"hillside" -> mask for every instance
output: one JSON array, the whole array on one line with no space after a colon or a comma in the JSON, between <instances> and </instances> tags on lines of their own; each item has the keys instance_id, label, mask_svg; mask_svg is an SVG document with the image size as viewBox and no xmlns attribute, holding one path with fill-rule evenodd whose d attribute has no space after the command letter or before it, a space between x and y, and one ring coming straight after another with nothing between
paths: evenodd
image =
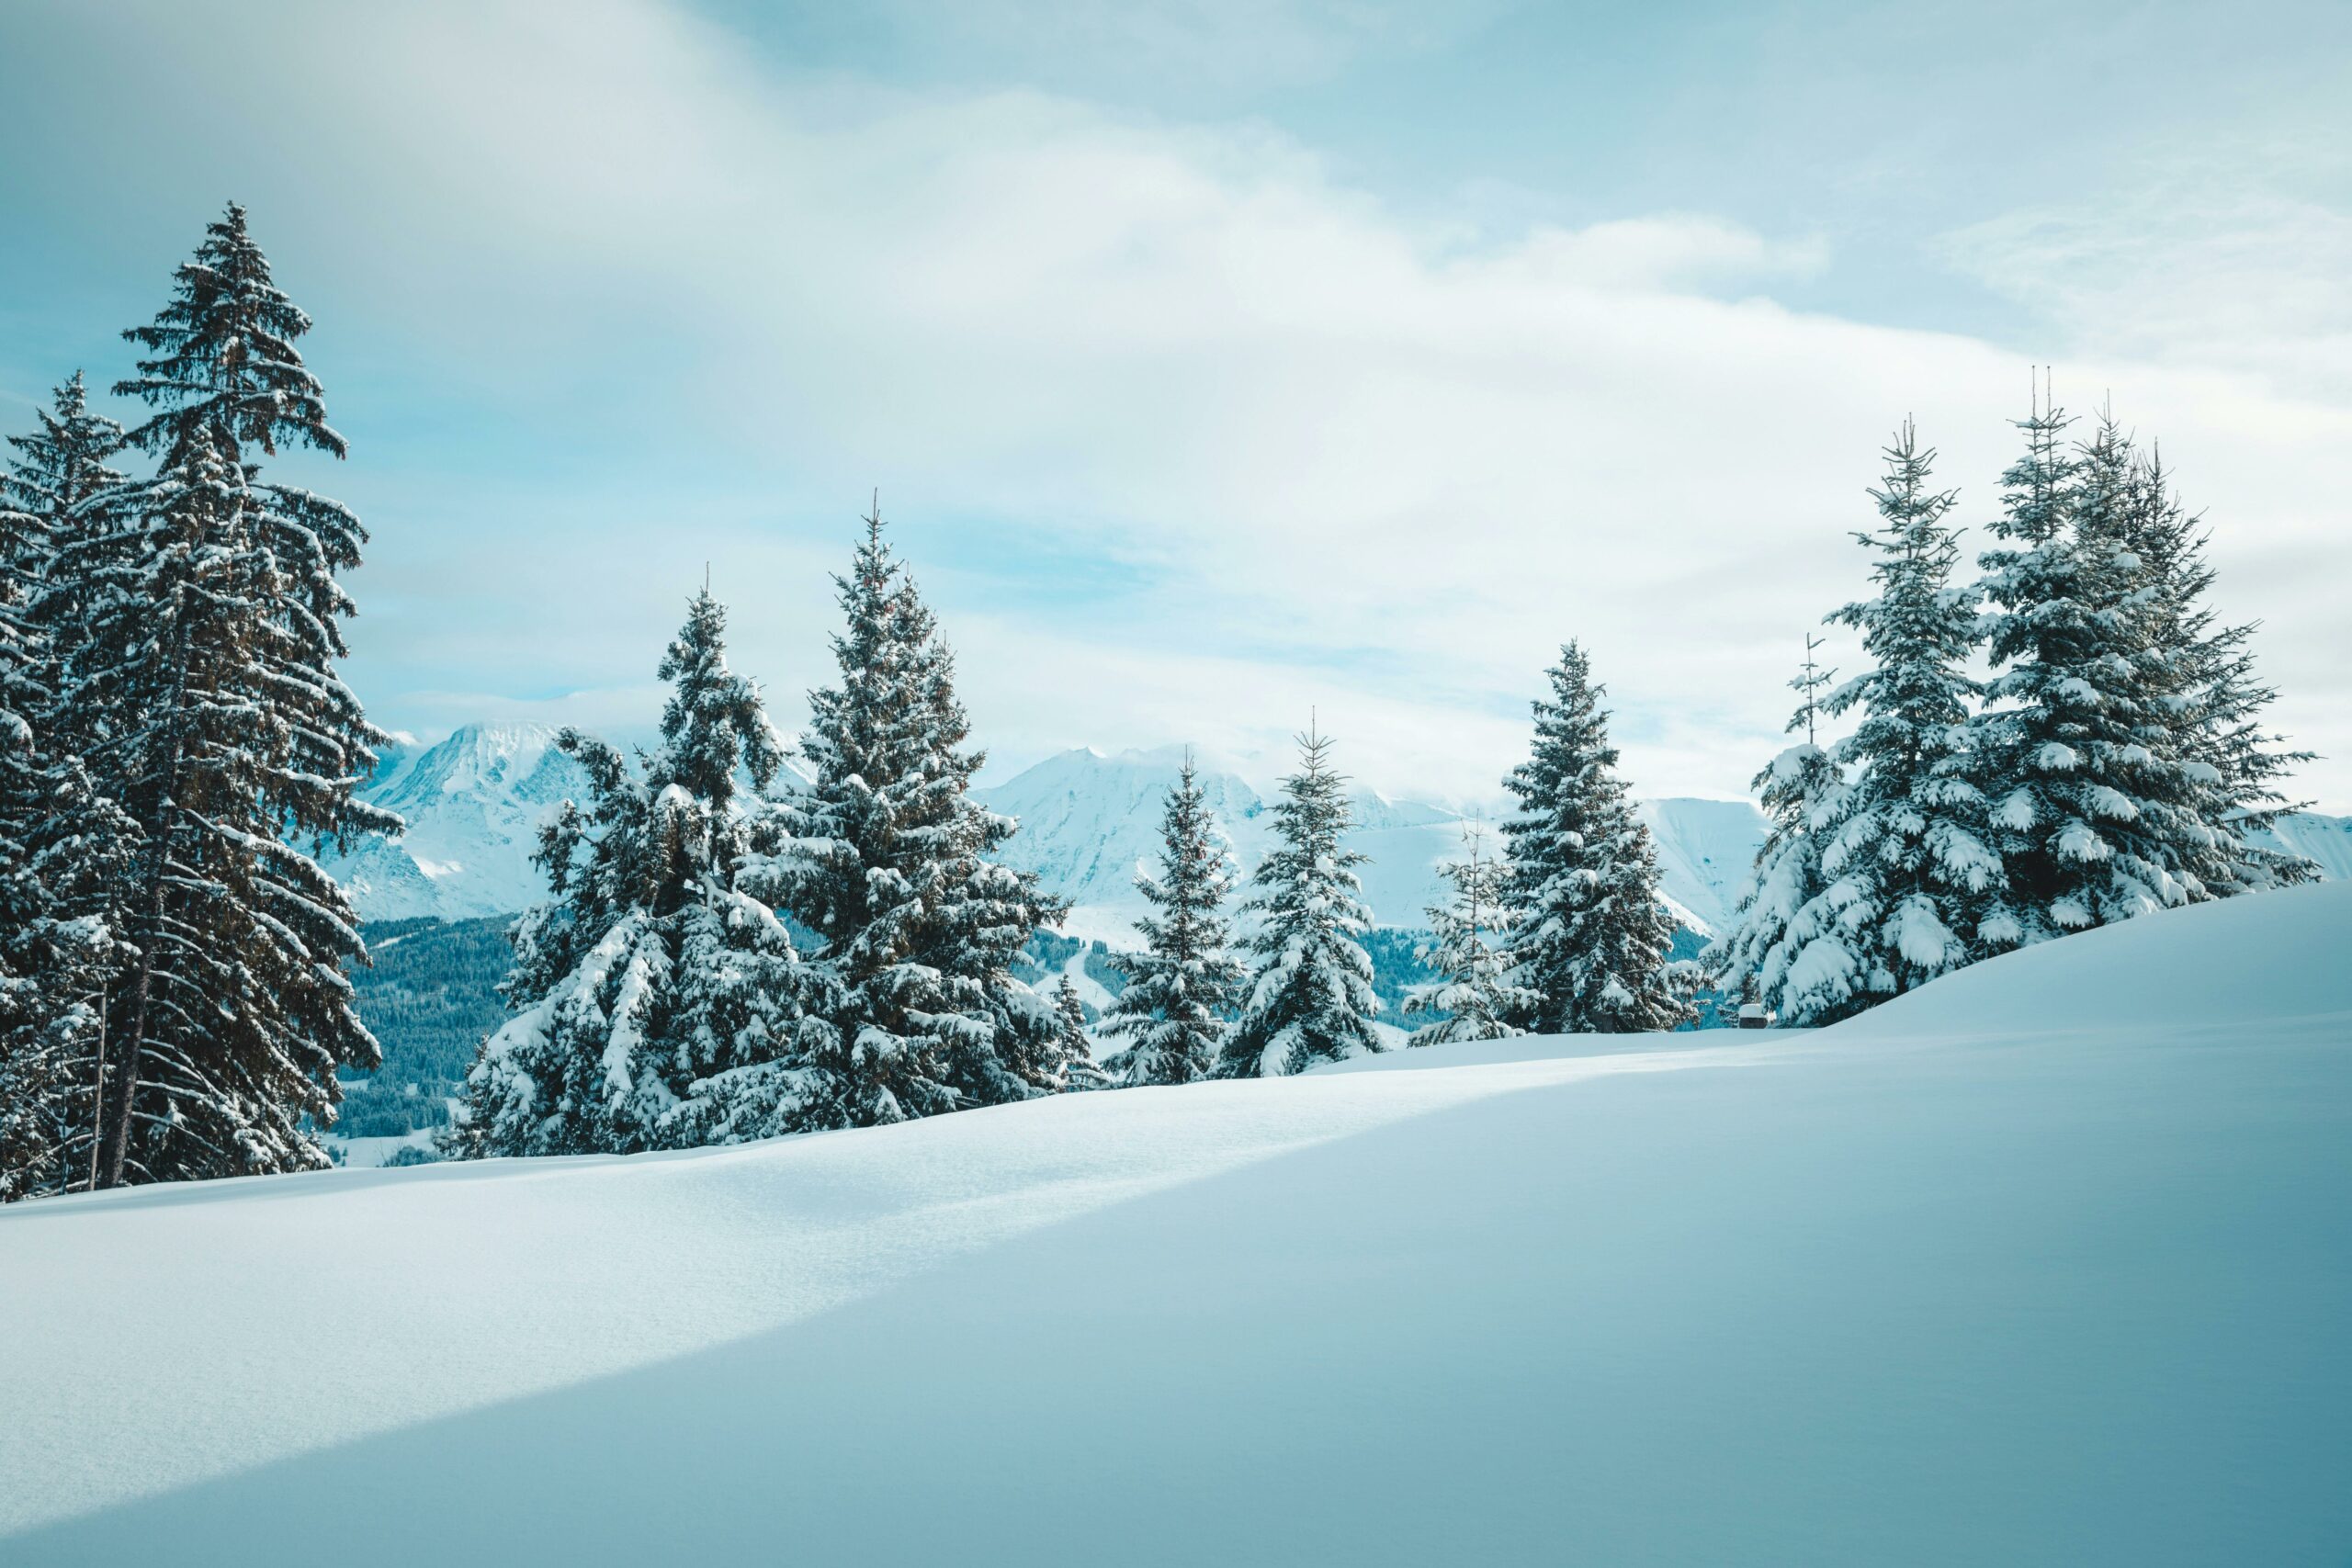
<instances>
[{"instance_id":1,"label":"hillside","mask_svg":"<svg viewBox=\"0 0 2352 1568\"><path fill-rule=\"evenodd\" d=\"M0 1560L35 1563L850 1562L878 1563L2275 1563L2334 1562L2352 1537L2352 887L2332 885L2160 915L1996 959L1818 1034L1562 1040L1408 1054L1352 1073L1067 1097L916 1123L697 1154L347 1172L68 1198L0 1213Z\"/></svg>"}]
</instances>

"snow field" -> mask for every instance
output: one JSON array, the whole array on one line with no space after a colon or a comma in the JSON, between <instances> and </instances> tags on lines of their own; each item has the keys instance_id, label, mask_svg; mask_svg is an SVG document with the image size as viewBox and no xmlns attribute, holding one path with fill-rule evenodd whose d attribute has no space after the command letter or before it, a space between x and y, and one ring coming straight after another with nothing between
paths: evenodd
<instances>
[{"instance_id":1,"label":"snow field","mask_svg":"<svg viewBox=\"0 0 2352 1568\"><path fill-rule=\"evenodd\" d=\"M1438 1046L1285 1079L1074 1096L903 1125L684 1156L352 1171L45 1201L0 1216L0 1562L892 1562L2281 1563L2341 1562L2352 1526L2352 888L2334 885L2154 916L1980 964L1829 1032Z\"/></svg>"}]
</instances>

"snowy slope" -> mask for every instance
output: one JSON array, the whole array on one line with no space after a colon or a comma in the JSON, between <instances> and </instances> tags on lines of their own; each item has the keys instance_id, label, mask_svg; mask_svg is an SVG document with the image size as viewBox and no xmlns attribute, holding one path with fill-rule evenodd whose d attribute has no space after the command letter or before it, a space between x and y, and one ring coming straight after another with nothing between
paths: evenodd
<instances>
[{"instance_id":1,"label":"snowy slope","mask_svg":"<svg viewBox=\"0 0 2352 1568\"><path fill-rule=\"evenodd\" d=\"M555 805L583 791L584 775L577 763L553 747L558 729L536 724L468 725L431 748L392 752L360 795L373 803L399 812L409 825L399 840L370 840L347 856L327 858L327 869L351 892L364 918L380 919L431 916L457 919L516 911L545 897L545 879L530 861L539 826Z\"/></svg>"},{"instance_id":2,"label":"snowy slope","mask_svg":"<svg viewBox=\"0 0 2352 1568\"><path fill-rule=\"evenodd\" d=\"M2259 836L2263 842L2308 857L2319 865L2324 879L2332 881L2352 880L2352 818L2304 812L2290 814L2279 819L2274 831Z\"/></svg>"},{"instance_id":3,"label":"snowy slope","mask_svg":"<svg viewBox=\"0 0 2352 1568\"><path fill-rule=\"evenodd\" d=\"M977 792L992 809L1019 818L1022 830L1003 852L1007 861L1038 873L1047 889L1072 902L1071 933L1124 946L1135 942L1131 922L1144 908L1131 884L1138 863L1156 863L1160 810L1182 761L1181 747L1108 755L1083 749L1048 759L1002 784ZM1442 807L1359 790L1353 798L1358 826L1348 842L1372 858L1362 873L1367 902L1379 924L1408 928L1426 926L1425 908L1445 897L1438 867L1462 853L1462 818ZM1645 803L1644 816L1659 840L1663 891L1689 922L1710 931L1719 921L1762 840L1763 818L1748 803L1676 799ZM1253 868L1272 845L1273 826L1267 801L1232 773L1203 769L1201 780L1241 868Z\"/></svg>"},{"instance_id":4,"label":"snowy slope","mask_svg":"<svg viewBox=\"0 0 2352 1568\"><path fill-rule=\"evenodd\" d=\"M2335 1562L2352 1538L2352 887L2330 886L2171 912L1998 959L1820 1033L1524 1042L1399 1054L1359 1072L1089 1095L701 1155L339 1172L55 1201L0 1214L0 1562L32 1563L521 1562L2161 1564Z\"/></svg>"},{"instance_id":5,"label":"snowy slope","mask_svg":"<svg viewBox=\"0 0 2352 1568\"><path fill-rule=\"evenodd\" d=\"M1670 797L1639 803L1638 813L1651 832L1657 847L1662 892L1688 925L1706 935L1721 931L1743 891L1768 828L1762 814L1752 802Z\"/></svg>"}]
</instances>

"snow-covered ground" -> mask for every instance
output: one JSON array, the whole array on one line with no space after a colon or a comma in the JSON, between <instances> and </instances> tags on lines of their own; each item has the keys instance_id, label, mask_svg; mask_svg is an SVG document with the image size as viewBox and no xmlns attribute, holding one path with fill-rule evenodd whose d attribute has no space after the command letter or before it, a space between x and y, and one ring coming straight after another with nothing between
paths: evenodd
<instances>
[{"instance_id":1,"label":"snow-covered ground","mask_svg":"<svg viewBox=\"0 0 2352 1568\"><path fill-rule=\"evenodd\" d=\"M2352 886L2336 885L2164 915L1999 959L1821 1033L1561 1040L1420 1051L1296 1079L1104 1093L700 1155L350 1171L54 1201L0 1213L0 1562L1712 1563L2340 1563L2352 1530Z\"/></svg>"}]
</instances>

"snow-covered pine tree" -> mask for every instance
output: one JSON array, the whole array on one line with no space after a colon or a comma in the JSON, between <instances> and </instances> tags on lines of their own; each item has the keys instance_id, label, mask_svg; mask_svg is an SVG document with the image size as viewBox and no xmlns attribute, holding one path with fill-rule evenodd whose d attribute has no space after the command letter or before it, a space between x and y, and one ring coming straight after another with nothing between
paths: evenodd
<instances>
[{"instance_id":1,"label":"snow-covered pine tree","mask_svg":"<svg viewBox=\"0 0 2352 1568\"><path fill-rule=\"evenodd\" d=\"M81 764L47 726L55 707L46 632L28 614L73 507L90 489L120 481L102 461L121 445L119 429L86 414L79 376L59 390L56 412L42 412L37 434L10 438L19 456L0 477L0 1202L88 1183L96 1133L96 1075L104 1026L103 998L124 957L105 919L107 889L125 871L133 829L110 802L94 795Z\"/></svg>"},{"instance_id":2,"label":"snow-covered pine tree","mask_svg":"<svg viewBox=\"0 0 2352 1568\"><path fill-rule=\"evenodd\" d=\"M1908 420L1884 453L1888 467L1881 487L1871 491L1882 525L1854 536L1876 557L1871 574L1880 594L1836 611L1830 620L1858 628L1872 667L1833 691L1823 705L1831 715L1861 709L1860 726L1838 748L1838 761L1859 771L1848 786L1831 795L1820 826L1820 865L1828 886L1795 917L1801 948L1782 982L1781 999L1790 1021L1823 1024L1852 1014L2018 941L2023 927L2006 902L2003 867L1985 824L1985 799L1971 776L1970 722L1978 687L1966 670L1978 636L1975 595L1951 583L1961 547L1946 519L1956 497L1930 486L1934 450L1922 448Z\"/></svg>"},{"instance_id":3,"label":"snow-covered pine tree","mask_svg":"<svg viewBox=\"0 0 2352 1568\"><path fill-rule=\"evenodd\" d=\"M460 1152L505 1155L621 1152L726 1142L795 1127L805 1084L801 1059L823 1044L824 1028L807 1010L812 982L776 913L746 887L745 864L778 848L781 819L762 795L783 762L783 749L753 683L731 672L725 657L725 611L707 590L697 594L657 671L671 686L657 751L638 769L610 745L567 728L558 742L588 773L590 803L568 803L543 829L540 854L554 897L518 926L516 966L505 987L517 1014L485 1042L468 1079L466 1114L454 1142Z\"/></svg>"},{"instance_id":4,"label":"snow-covered pine tree","mask_svg":"<svg viewBox=\"0 0 2352 1568\"><path fill-rule=\"evenodd\" d=\"M1063 973L1054 992L1059 1040L1066 1066L1065 1088L1073 1090L1093 1089L1107 1087L1110 1079L1094 1059L1091 1042L1088 1034L1083 1004L1068 972Z\"/></svg>"},{"instance_id":5,"label":"snow-covered pine tree","mask_svg":"<svg viewBox=\"0 0 2352 1568\"><path fill-rule=\"evenodd\" d=\"M2021 941L2039 940L2212 896L2203 879L2218 860L2217 835L2198 814L2200 770L2175 752L2164 695L2171 650L2156 646L2149 624L2156 608L2141 560L2129 545L2133 489L2130 446L2109 419L2076 456L2060 456L2056 441L2069 422L2053 405L2021 422L2029 450L2005 476L2004 513L1992 528L2007 545L1983 555L1989 651L1996 674L1984 690L1992 704L1976 719L1975 772L1984 782Z\"/></svg>"},{"instance_id":6,"label":"snow-covered pine tree","mask_svg":"<svg viewBox=\"0 0 2352 1568\"><path fill-rule=\"evenodd\" d=\"M1532 703L1535 728L1531 757L1503 781L1519 804L1501 827L1509 854L1505 887L1518 921L1506 944L1510 983L1528 997L1511 1021L1530 1033L1621 1032L1670 1030L1695 1018L1686 977L1668 957L1675 924L1660 901L1655 849L1615 772L1620 751L1609 741L1603 688L1591 682L1589 658L1571 641L1548 674L1553 695Z\"/></svg>"},{"instance_id":7,"label":"snow-covered pine tree","mask_svg":"<svg viewBox=\"0 0 2352 1568\"><path fill-rule=\"evenodd\" d=\"M1817 999L1843 1000L1854 972L1850 951L1838 935L1833 908L1820 897L1830 883L1822 867L1823 827L1830 820L1844 784L1842 770L1818 739L1818 721L1824 693L1836 671L1822 669L1814 658L1822 641L1807 634L1803 671L1790 682L1801 699L1785 729L1804 739L1781 750L1750 782L1759 795L1770 828L1727 929L1708 949L1703 963L1717 989L1734 1003L1758 1002L1791 1027L1820 1022L1811 1003Z\"/></svg>"},{"instance_id":8,"label":"snow-covered pine tree","mask_svg":"<svg viewBox=\"0 0 2352 1568\"><path fill-rule=\"evenodd\" d=\"M112 894L110 924L139 954L114 989L100 1184L317 1168L326 1161L310 1128L333 1122L338 1068L373 1066L378 1048L356 1014L345 965L365 958L350 903L303 847L399 828L398 819L353 799L383 739L334 671L346 652L339 624L354 609L337 578L357 565L365 531L345 508L309 492L259 481L260 459L288 441L342 456L345 442L325 422L320 388L293 344L311 324L277 288L233 206L176 274L174 298L152 323L125 334L152 354L118 389L156 411L129 439L161 457L155 476L77 506L91 525L59 544L35 618L79 628L61 655L57 707L96 785L139 829L137 862Z\"/></svg>"},{"instance_id":9,"label":"snow-covered pine tree","mask_svg":"<svg viewBox=\"0 0 2352 1568\"><path fill-rule=\"evenodd\" d=\"M954 691L952 660L915 587L886 543L877 505L847 575L837 579L846 627L832 639L841 683L810 693L811 722L800 746L817 776L784 806L792 835L761 872L783 906L823 941L820 955L841 987L828 1013L837 1037L809 1057L804 1127L872 1125L1050 1092L1067 1086L1069 1064L1052 1002L1012 979L1009 965L1034 931L1061 913L1030 876L986 859L1017 826L968 798L969 781L984 756L967 747L969 722Z\"/></svg>"},{"instance_id":10,"label":"snow-covered pine tree","mask_svg":"<svg viewBox=\"0 0 2352 1568\"><path fill-rule=\"evenodd\" d=\"M1523 1032L1510 1020L1531 1007L1535 999L1512 985L1508 976L1512 962L1501 947L1516 919L1506 900L1506 863L1485 853L1483 825L1472 819L1464 828L1464 855L1441 868L1453 892L1448 904L1427 908L1432 938L1416 953L1440 977L1409 989L1401 1005L1404 1013L1429 1017L1407 1040L1409 1046L1509 1037Z\"/></svg>"},{"instance_id":11,"label":"snow-covered pine tree","mask_svg":"<svg viewBox=\"0 0 2352 1568\"><path fill-rule=\"evenodd\" d=\"M1343 778L1329 765L1329 739L1312 730L1296 738L1302 750L1300 770L1287 778L1273 813L1279 844L1259 865L1240 910L1260 915L1259 926L1245 944L1257 962L1238 1016L1221 1045L1216 1077L1242 1077L1294 1074L1318 1064L1385 1049L1372 1022L1382 1006L1372 987L1372 964L1358 938L1372 925L1355 871L1368 857L1341 845L1353 818Z\"/></svg>"},{"instance_id":12,"label":"snow-covered pine tree","mask_svg":"<svg viewBox=\"0 0 2352 1568\"><path fill-rule=\"evenodd\" d=\"M1159 876L1139 873L1135 885L1153 910L1136 922L1146 950L1114 957L1128 983L1101 1023L1104 1035L1127 1043L1106 1064L1119 1083L1131 1086L1188 1083L1211 1076L1243 971L1231 951L1223 906L1233 886L1230 852L1209 809L1189 750L1164 807Z\"/></svg>"},{"instance_id":13,"label":"snow-covered pine tree","mask_svg":"<svg viewBox=\"0 0 2352 1568\"><path fill-rule=\"evenodd\" d=\"M2257 623L2223 624L2204 599L2216 576L2203 551L2211 535L2201 517L2188 513L2176 493L2156 448L2133 465L2125 527L2126 543L2142 562L2150 604L2144 625L2151 648L2164 653L2154 685L2176 755L2188 761L2200 798L2199 814L2215 832L2218 854L2205 879L2208 891L2222 895L2301 883L2316 877L2318 868L2302 857L2249 840L2248 835L2269 828L2280 815L2297 807L2280 787L2287 775L2314 754L2288 749L2285 738L2268 729L2263 716L2278 694L2256 672L2252 643Z\"/></svg>"}]
</instances>

